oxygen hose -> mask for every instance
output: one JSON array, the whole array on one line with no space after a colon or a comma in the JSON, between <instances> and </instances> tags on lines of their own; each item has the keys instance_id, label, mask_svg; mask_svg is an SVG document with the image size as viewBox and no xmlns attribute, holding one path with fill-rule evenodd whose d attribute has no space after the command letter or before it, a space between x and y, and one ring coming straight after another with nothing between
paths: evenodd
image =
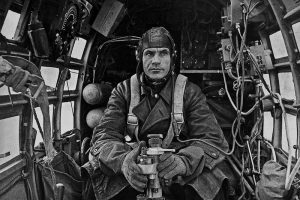
<instances>
[{"instance_id":1,"label":"oxygen hose","mask_svg":"<svg viewBox=\"0 0 300 200\"><path fill-rule=\"evenodd\" d=\"M176 135L177 142L178 141L182 143L189 142L201 142L212 147L216 149L225 155L230 155L234 152L235 148L236 141L235 143L236 137L233 138L234 142L233 143L232 150L229 152L227 152L223 150L215 145L208 142L202 139L197 138L193 138L184 140L181 140L179 137L179 135Z\"/></svg>"}]
</instances>

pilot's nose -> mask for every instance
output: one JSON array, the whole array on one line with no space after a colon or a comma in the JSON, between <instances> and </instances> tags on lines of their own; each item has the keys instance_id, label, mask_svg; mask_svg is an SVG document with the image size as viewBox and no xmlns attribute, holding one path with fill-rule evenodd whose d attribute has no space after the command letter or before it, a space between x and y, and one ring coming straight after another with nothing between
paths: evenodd
<instances>
[{"instance_id":1,"label":"pilot's nose","mask_svg":"<svg viewBox=\"0 0 300 200\"><path fill-rule=\"evenodd\" d=\"M159 55L157 53L153 56L152 63L153 64L157 64L155 65L160 64L161 61Z\"/></svg>"}]
</instances>

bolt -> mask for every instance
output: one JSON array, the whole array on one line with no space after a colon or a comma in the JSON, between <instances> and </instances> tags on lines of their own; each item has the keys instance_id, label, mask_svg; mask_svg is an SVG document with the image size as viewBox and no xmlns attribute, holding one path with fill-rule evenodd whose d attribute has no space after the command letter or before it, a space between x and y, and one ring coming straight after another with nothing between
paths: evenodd
<instances>
[{"instance_id":1,"label":"bolt","mask_svg":"<svg viewBox=\"0 0 300 200\"><path fill-rule=\"evenodd\" d=\"M158 188L154 188L152 189L153 193L158 193Z\"/></svg>"},{"instance_id":2,"label":"bolt","mask_svg":"<svg viewBox=\"0 0 300 200\"><path fill-rule=\"evenodd\" d=\"M226 45L225 48L225 50L230 51L231 47L231 45Z\"/></svg>"},{"instance_id":3,"label":"bolt","mask_svg":"<svg viewBox=\"0 0 300 200\"><path fill-rule=\"evenodd\" d=\"M245 135L243 139L247 141L251 138L247 135Z\"/></svg>"},{"instance_id":4,"label":"bolt","mask_svg":"<svg viewBox=\"0 0 300 200\"><path fill-rule=\"evenodd\" d=\"M262 140L262 136L260 135L258 135L257 138L257 140Z\"/></svg>"},{"instance_id":5,"label":"bolt","mask_svg":"<svg viewBox=\"0 0 300 200\"><path fill-rule=\"evenodd\" d=\"M244 173L246 175L250 175L251 174L251 170L249 168L245 168Z\"/></svg>"},{"instance_id":6,"label":"bolt","mask_svg":"<svg viewBox=\"0 0 300 200\"><path fill-rule=\"evenodd\" d=\"M218 92L219 97L220 96L224 96L225 95L225 91L224 88L221 88Z\"/></svg>"}]
</instances>

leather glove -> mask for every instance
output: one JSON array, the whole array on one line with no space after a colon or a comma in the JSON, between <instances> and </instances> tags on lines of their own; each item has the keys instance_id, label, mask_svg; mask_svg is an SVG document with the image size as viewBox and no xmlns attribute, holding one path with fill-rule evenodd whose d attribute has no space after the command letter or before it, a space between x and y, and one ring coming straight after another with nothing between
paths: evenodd
<instances>
[{"instance_id":1,"label":"leather glove","mask_svg":"<svg viewBox=\"0 0 300 200\"><path fill-rule=\"evenodd\" d=\"M129 153L126 156L123 162L121 169L126 179L131 186L136 190L142 192L144 191L144 188L146 188L148 179L147 180L147 175L142 174L142 171L136 163L138 155L140 154L141 148L146 146L145 141L141 141L139 144L139 146L134 149Z\"/></svg>"},{"instance_id":2,"label":"leather glove","mask_svg":"<svg viewBox=\"0 0 300 200\"><path fill-rule=\"evenodd\" d=\"M157 166L158 174L160 178L168 179L172 179L175 176L180 175L184 175L186 174L187 168L181 157L178 155L170 153L163 153L159 158L160 161Z\"/></svg>"}]
</instances>

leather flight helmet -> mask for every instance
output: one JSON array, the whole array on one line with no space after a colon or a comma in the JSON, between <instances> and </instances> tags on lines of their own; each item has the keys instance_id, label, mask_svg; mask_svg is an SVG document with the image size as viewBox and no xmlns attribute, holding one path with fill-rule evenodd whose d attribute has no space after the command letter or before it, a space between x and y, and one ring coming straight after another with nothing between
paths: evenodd
<instances>
[{"instance_id":1,"label":"leather flight helmet","mask_svg":"<svg viewBox=\"0 0 300 200\"><path fill-rule=\"evenodd\" d=\"M163 27L153 27L144 33L141 38L138 45L136 53L136 58L138 62L137 73L139 74L143 71L142 66L142 56L145 49L150 48L156 47L158 48L165 47L169 49L170 50L171 58L171 71L175 70L174 69L174 65L176 58L176 54L175 43L168 30Z\"/></svg>"}]
</instances>

